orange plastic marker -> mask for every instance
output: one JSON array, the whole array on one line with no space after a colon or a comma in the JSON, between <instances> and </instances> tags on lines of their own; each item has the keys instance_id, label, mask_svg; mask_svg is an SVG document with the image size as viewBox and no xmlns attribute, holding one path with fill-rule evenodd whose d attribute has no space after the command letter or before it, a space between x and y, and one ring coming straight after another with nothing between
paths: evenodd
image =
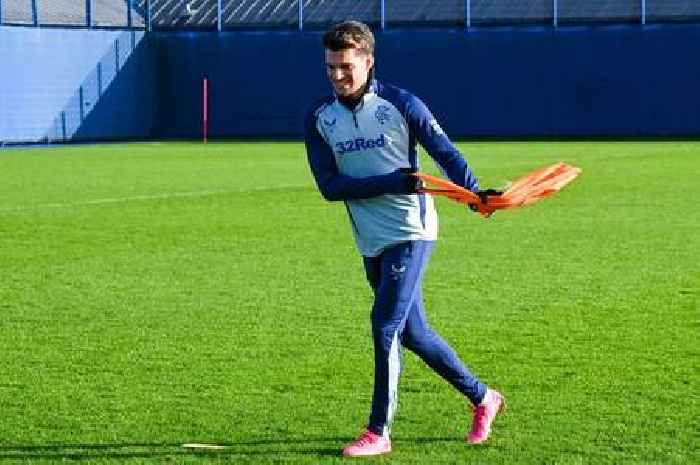
<instances>
[{"instance_id":1,"label":"orange plastic marker","mask_svg":"<svg viewBox=\"0 0 700 465\"><path fill-rule=\"evenodd\" d=\"M413 173L427 185L434 185L438 188L426 187L418 190L420 192L443 196L460 203L473 206L482 216L487 217L497 210L502 209L508 209L528 205L557 192L572 181L581 173L581 169L562 162L553 165L538 169L520 178L514 182L499 196L488 196L485 203L474 193L449 181L423 173Z\"/></svg>"}]
</instances>

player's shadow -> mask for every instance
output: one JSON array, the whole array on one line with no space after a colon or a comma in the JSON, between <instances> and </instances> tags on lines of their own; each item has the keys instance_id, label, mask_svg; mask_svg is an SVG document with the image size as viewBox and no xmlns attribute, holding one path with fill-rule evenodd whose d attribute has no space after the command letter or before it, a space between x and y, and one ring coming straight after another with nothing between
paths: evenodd
<instances>
[{"instance_id":1,"label":"player's shadow","mask_svg":"<svg viewBox=\"0 0 700 465\"><path fill-rule=\"evenodd\" d=\"M87 461L100 459L123 460L138 458L162 458L182 456L256 457L263 458L267 455L271 458L281 455L297 455L325 457L339 456L341 444L349 439L345 437L315 437L311 438L291 438L248 440L230 442L216 443L221 449L184 448L182 443L126 443L82 444L8 445L0 445L0 461L12 461L33 459Z\"/></svg>"},{"instance_id":2,"label":"player's shadow","mask_svg":"<svg viewBox=\"0 0 700 465\"><path fill-rule=\"evenodd\" d=\"M184 448L182 443L134 443L74 444L0 445L0 461L29 460L33 459L87 461L100 459L123 460L138 458L162 458L182 456L200 456L273 458L280 455L296 455L324 457L340 457L341 447L351 438L345 437L308 437L300 438L260 439L215 443L223 449L192 449ZM394 442L422 444L451 443L455 442L455 437L426 437L418 438L405 437L397 438Z\"/></svg>"}]
</instances>

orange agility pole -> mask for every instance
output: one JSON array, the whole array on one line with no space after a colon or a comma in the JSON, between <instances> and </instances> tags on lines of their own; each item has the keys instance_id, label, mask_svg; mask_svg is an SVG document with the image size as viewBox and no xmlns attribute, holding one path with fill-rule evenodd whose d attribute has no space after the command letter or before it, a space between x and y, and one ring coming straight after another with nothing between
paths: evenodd
<instances>
[{"instance_id":1,"label":"orange agility pole","mask_svg":"<svg viewBox=\"0 0 700 465\"><path fill-rule=\"evenodd\" d=\"M520 178L514 182L500 195L489 195L485 203L481 201L480 197L474 193L449 181L433 176L422 173L413 173L427 185L433 184L436 188L423 188L418 191L443 196L461 203L471 205L483 216L488 217L495 211L501 209L508 209L531 204L555 193L572 181L581 173L581 169L562 162L536 170Z\"/></svg>"}]
</instances>

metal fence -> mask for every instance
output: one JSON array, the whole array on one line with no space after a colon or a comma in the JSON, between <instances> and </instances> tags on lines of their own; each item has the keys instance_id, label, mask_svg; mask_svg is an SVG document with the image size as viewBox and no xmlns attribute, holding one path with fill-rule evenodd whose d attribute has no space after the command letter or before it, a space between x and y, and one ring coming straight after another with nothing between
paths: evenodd
<instances>
[{"instance_id":1,"label":"metal fence","mask_svg":"<svg viewBox=\"0 0 700 465\"><path fill-rule=\"evenodd\" d=\"M145 0L0 0L0 24L4 25L73 27L136 28L142 29L146 27Z\"/></svg>"},{"instance_id":2,"label":"metal fence","mask_svg":"<svg viewBox=\"0 0 700 465\"><path fill-rule=\"evenodd\" d=\"M638 23L692 21L700 21L700 0L0 0L0 25L129 28L152 29L207 29L212 30L235 29L316 29L344 19L358 19L379 28L408 27L417 25L465 27L534 24L554 26L587 23Z\"/></svg>"}]
</instances>

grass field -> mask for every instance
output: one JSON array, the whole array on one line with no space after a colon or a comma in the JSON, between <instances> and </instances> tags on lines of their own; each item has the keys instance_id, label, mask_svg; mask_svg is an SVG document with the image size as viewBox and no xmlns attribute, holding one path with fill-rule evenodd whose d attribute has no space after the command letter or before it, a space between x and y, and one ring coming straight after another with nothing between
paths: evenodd
<instances>
[{"instance_id":1,"label":"grass field","mask_svg":"<svg viewBox=\"0 0 700 465\"><path fill-rule=\"evenodd\" d=\"M372 373L369 310L371 299L343 205L324 202L314 187L301 143L152 144L0 150L0 463L276 463L341 464L340 447L363 428L369 408ZM688 464L700 462L699 354L700 320L700 142L550 143L461 143L483 185L498 185L536 167L562 159L584 168L583 176L557 196L525 209L500 213L486 221L440 199L441 236L424 285L430 320L475 372L506 395L510 407L496 423L493 437L484 447L468 447L462 439L471 418L463 399L410 353L405 353L392 455L364 462L392 464ZM182 449L185 442L220 443L228 448L206 453Z\"/></svg>"}]
</instances>

